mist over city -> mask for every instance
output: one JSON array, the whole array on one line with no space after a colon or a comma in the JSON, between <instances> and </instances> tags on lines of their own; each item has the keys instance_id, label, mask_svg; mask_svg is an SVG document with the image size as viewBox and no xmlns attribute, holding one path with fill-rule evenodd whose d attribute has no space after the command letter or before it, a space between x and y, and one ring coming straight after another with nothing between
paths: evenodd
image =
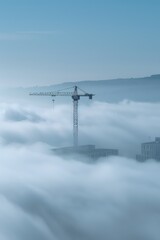
<instances>
[{"instance_id":1,"label":"mist over city","mask_svg":"<svg viewBox=\"0 0 160 240\"><path fill-rule=\"evenodd\" d=\"M137 239L140 235L142 239L158 239L160 234L158 225L160 208L159 204L160 196L159 192L160 182L159 172L160 168L159 163L153 159L142 162L136 161L136 154L140 152L140 146L142 142L154 140L160 130L159 124L160 118L160 103L136 102L125 100L118 103L108 103L94 100L87 105L81 101L79 107L79 145L94 144L99 147L119 149L119 156L104 157L92 162L86 156L75 155L67 157L62 155L58 156L51 149L66 146L72 146L72 98L67 104L58 102L58 96L53 107L51 98L47 98L46 106L41 106L41 100L38 107L37 103L23 106L18 101L14 103L0 103L0 117L1 153L2 157L0 161L1 167L1 182L0 186L1 196L1 235L3 239L106 239L106 237L110 239Z\"/></svg>"},{"instance_id":2,"label":"mist over city","mask_svg":"<svg viewBox=\"0 0 160 240\"><path fill-rule=\"evenodd\" d=\"M160 96L159 92L160 86L160 47L159 16L160 4L157 0L138 1L116 0L111 1L105 0L59 1L45 0L2 0L0 4L0 150L0 240L134 240L160 240L160 234Z\"/></svg>"}]
</instances>

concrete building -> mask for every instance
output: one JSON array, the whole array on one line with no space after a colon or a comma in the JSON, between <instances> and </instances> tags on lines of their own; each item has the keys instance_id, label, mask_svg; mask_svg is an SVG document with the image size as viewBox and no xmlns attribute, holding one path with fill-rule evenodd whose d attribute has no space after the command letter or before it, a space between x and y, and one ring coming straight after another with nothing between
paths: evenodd
<instances>
[{"instance_id":1,"label":"concrete building","mask_svg":"<svg viewBox=\"0 0 160 240\"><path fill-rule=\"evenodd\" d=\"M118 150L116 149L110 149L100 148L96 148L95 145L81 145L83 146L73 147L66 147L55 149L53 149L54 153L58 155L68 156L73 155L83 155L85 157L96 160L97 159L101 157L117 156L118 154Z\"/></svg>"},{"instance_id":2,"label":"concrete building","mask_svg":"<svg viewBox=\"0 0 160 240\"><path fill-rule=\"evenodd\" d=\"M136 158L139 161L144 161L148 159L154 159L158 161L160 161L160 137L157 137L156 136L155 141L143 143L141 145L141 154L137 155Z\"/></svg>"}]
</instances>

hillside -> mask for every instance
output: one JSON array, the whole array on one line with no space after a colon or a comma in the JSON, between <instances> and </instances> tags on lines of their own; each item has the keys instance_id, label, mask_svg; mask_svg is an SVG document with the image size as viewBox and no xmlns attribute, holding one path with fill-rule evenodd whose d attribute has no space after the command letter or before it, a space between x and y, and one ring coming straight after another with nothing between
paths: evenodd
<instances>
[{"instance_id":1,"label":"hillside","mask_svg":"<svg viewBox=\"0 0 160 240\"><path fill-rule=\"evenodd\" d=\"M12 98L13 100L16 98L20 99L23 98L28 98L28 93L36 91L36 92L47 91L54 91L71 87L76 85L83 89L87 92L96 94L94 98L97 101L116 102L127 100L145 102L160 102L160 74L158 75L153 75L149 77L140 78L120 79L106 80L88 81L72 82L68 82L56 85L47 86L39 87L24 88L10 89L4 90L6 89L0 89L1 96L1 100L7 97L7 99ZM61 98L60 102L64 100L64 98ZM33 100L36 101L38 100ZM47 100L42 100L45 101Z\"/></svg>"}]
</instances>

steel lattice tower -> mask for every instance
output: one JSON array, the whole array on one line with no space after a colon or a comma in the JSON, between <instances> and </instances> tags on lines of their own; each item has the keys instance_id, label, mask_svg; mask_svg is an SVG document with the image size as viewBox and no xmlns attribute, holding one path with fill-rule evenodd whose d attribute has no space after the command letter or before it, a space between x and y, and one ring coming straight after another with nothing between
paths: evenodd
<instances>
[{"instance_id":1,"label":"steel lattice tower","mask_svg":"<svg viewBox=\"0 0 160 240\"><path fill-rule=\"evenodd\" d=\"M73 145L76 149L78 146L78 102L80 99L80 97L87 97L91 100L94 95L95 94L91 94L87 93L76 86L74 86L74 91L72 92L63 92L62 90L54 92L46 92L34 93L30 93L30 95L37 96L49 96L53 97L60 96L71 96L73 100ZM80 91L84 93L81 93L79 94L77 89L82 90Z\"/></svg>"}]
</instances>

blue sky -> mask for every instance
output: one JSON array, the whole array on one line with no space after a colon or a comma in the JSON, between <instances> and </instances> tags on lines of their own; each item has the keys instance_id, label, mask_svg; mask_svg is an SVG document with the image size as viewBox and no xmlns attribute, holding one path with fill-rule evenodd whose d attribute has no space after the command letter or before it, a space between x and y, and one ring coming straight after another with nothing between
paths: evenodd
<instances>
[{"instance_id":1,"label":"blue sky","mask_svg":"<svg viewBox=\"0 0 160 240\"><path fill-rule=\"evenodd\" d=\"M17 86L48 85L67 81L108 79L112 78L144 76L153 74L160 73L160 1L158 0L56 0L0 0L0 86Z\"/></svg>"}]
</instances>

